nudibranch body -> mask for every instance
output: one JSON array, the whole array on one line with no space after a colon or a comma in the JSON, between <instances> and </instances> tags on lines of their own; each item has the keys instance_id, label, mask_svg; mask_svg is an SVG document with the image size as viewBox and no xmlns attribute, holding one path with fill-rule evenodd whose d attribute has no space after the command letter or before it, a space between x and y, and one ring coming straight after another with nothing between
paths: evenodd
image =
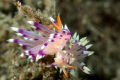
<instances>
[{"instance_id":1,"label":"nudibranch body","mask_svg":"<svg viewBox=\"0 0 120 80\"><path fill-rule=\"evenodd\" d=\"M28 56L29 56L28 58L32 61L36 60L37 61L47 55L55 55L54 61L52 64L48 65L46 65L46 67L55 66L60 68L60 71L64 70L63 71L66 77L68 77L67 71L70 71L71 74L73 74L73 71L70 69L72 69L76 66L77 66L84 72L88 74L90 70L86 67L84 63L78 60L91 55L94 53L91 51L85 51L92 46L92 44L86 45L88 42L86 38L86 37L79 39L79 35L76 34L78 33L74 33L73 37L71 37L71 34L67 26L65 25L63 28L60 18L58 14L57 21L57 22L52 18L50 16L50 20L51 20L54 27L57 31L51 30L44 26L36 22L32 21L28 21L33 27L34 25L35 30L36 30L41 33L39 34L37 34L26 30L20 29L13 27L10 28L13 30L18 32L20 32L16 34L22 36L26 39L25 40L21 39L10 39L7 41L11 42L18 43L22 46L25 51L25 52L20 55L21 57ZM66 68L68 68L67 70L66 72Z\"/></svg>"}]
</instances>

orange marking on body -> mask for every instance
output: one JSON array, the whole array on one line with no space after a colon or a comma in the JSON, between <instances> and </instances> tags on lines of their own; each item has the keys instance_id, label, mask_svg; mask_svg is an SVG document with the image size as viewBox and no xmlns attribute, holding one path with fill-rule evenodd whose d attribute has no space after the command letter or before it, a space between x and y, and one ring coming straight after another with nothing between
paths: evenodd
<instances>
[{"instance_id":1,"label":"orange marking on body","mask_svg":"<svg viewBox=\"0 0 120 80\"><path fill-rule=\"evenodd\" d=\"M64 68L63 71L66 77L68 78L68 75L66 70Z\"/></svg>"},{"instance_id":2,"label":"orange marking on body","mask_svg":"<svg viewBox=\"0 0 120 80\"><path fill-rule=\"evenodd\" d=\"M60 30L58 26L53 22L52 23L53 25L58 32L60 32Z\"/></svg>"},{"instance_id":3,"label":"orange marking on body","mask_svg":"<svg viewBox=\"0 0 120 80\"><path fill-rule=\"evenodd\" d=\"M66 67L74 69L76 67L72 66L68 66Z\"/></svg>"},{"instance_id":4,"label":"orange marking on body","mask_svg":"<svg viewBox=\"0 0 120 80\"><path fill-rule=\"evenodd\" d=\"M61 30L62 26L62 25L59 14L58 13L57 20L58 26Z\"/></svg>"}]
</instances>

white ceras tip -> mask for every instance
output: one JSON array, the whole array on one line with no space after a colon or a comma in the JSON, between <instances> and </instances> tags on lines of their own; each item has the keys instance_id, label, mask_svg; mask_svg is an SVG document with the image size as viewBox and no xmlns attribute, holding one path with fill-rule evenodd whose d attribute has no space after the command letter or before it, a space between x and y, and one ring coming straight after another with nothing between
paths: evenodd
<instances>
[{"instance_id":1,"label":"white ceras tip","mask_svg":"<svg viewBox=\"0 0 120 80\"><path fill-rule=\"evenodd\" d=\"M93 54L95 52L91 51L89 54L89 56Z\"/></svg>"},{"instance_id":2,"label":"white ceras tip","mask_svg":"<svg viewBox=\"0 0 120 80\"><path fill-rule=\"evenodd\" d=\"M88 49L93 45L91 44L90 44L86 46L86 49Z\"/></svg>"},{"instance_id":3,"label":"white ceras tip","mask_svg":"<svg viewBox=\"0 0 120 80\"><path fill-rule=\"evenodd\" d=\"M36 62L43 57L39 55L37 55L36 60Z\"/></svg>"},{"instance_id":4,"label":"white ceras tip","mask_svg":"<svg viewBox=\"0 0 120 80\"><path fill-rule=\"evenodd\" d=\"M60 74L62 71L62 69L60 69Z\"/></svg>"},{"instance_id":5,"label":"white ceras tip","mask_svg":"<svg viewBox=\"0 0 120 80\"><path fill-rule=\"evenodd\" d=\"M54 34L50 34L49 38L53 38Z\"/></svg>"},{"instance_id":6,"label":"white ceras tip","mask_svg":"<svg viewBox=\"0 0 120 80\"><path fill-rule=\"evenodd\" d=\"M42 49L46 48L45 47L44 44L41 48Z\"/></svg>"},{"instance_id":7,"label":"white ceras tip","mask_svg":"<svg viewBox=\"0 0 120 80\"><path fill-rule=\"evenodd\" d=\"M29 39L30 41L34 41L34 39L32 38ZM28 40L28 38L26 39Z\"/></svg>"},{"instance_id":8,"label":"white ceras tip","mask_svg":"<svg viewBox=\"0 0 120 80\"><path fill-rule=\"evenodd\" d=\"M64 29L67 29L68 31L68 28L66 24L65 25Z\"/></svg>"},{"instance_id":9,"label":"white ceras tip","mask_svg":"<svg viewBox=\"0 0 120 80\"><path fill-rule=\"evenodd\" d=\"M32 56L29 56L28 59L32 59Z\"/></svg>"},{"instance_id":10,"label":"white ceras tip","mask_svg":"<svg viewBox=\"0 0 120 80\"><path fill-rule=\"evenodd\" d=\"M23 44L18 44L21 46L23 46Z\"/></svg>"},{"instance_id":11,"label":"white ceras tip","mask_svg":"<svg viewBox=\"0 0 120 80\"><path fill-rule=\"evenodd\" d=\"M67 53L67 51L65 50L63 50L63 53Z\"/></svg>"},{"instance_id":12,"label":"white ceras tip","mask_svg":"<svg viewBox=\"0 0 120 80\"><path fill-rule=\"evenodd\" d=\"M90 51L83 51L84 54L86 54L90 53Z\"/></svg>"},{"instance_id":13,"label":"white ceras tip","mask_svg":"<svg viewBox=\"0 0 120 80\"><path fill-rule=\"evenodd\" d=\"M79 35L77 35L76 39L78 42L79 38Z\"/></svg>"},{"instance_id":14,"label":"white ceras tip","mask_svg":"<svg viewBox=\"0 0 120 80\"><path fill-rule=\"evenodd\" d=\"M16 35L20 36L24 35L20 33L15 33Z\"/></svg>"},{"instance_id":15,"label":"white ceras tip","mask_svg":"<svg viewBox=\"0 0 120 80\"><path fill-rule=\"evenodd\" d=\"M24 57L24 53L23 53L19 56Z\"/></svg>"},{"instance_id":16,"label":"white ceras tip","mask_svg":"<svg viewBox=\"0 0 120 80\"><path fill-rule=\"evenodd\" d=\"M68 29L66 30L70 31L67 26L66 23L64 29Z\"/></svg>"},{"instance_id":17,"label":"white ceras tip","mask_svg":"<svg viewBox=\"0 0 120 80\"><path fill-rule=\"evenodd\" d=\"M38 35L43 35L40 33L38 33Z\"/></svg>"},{"instance_id":18,"label":"white ceras tip","mask_svg":"<svg viewBox=\"0 0 120 80\"><path fill-rule=\"evenodd\" d=\"M70 72L71 75L75 76L75 71L72 69Z\"/></svg>"},{"instance_id":19,"label":"white ceras tip","mask_svg":"<svg viewBox=\"0 0 120 80\"><path fill-rule=\"evenodd\" d=\"M52 17L49 17L52 22L55 21Z\"/></svg>"},{"instance_id":20,"label":"white ceras tip","mask_svg":"<svg viewBox=\"0 0 120 80\"><path fill-rule=\"evenodd\" d=\"M90 41L84 40L86 41L83 41L82 45L84 46Z\"/></svg>"},{"instance_id":21,"label":"white ceras tip","mask_svg":"<svg viewBox=\"0 0 120 80\"><path fill-rule=\"evenodd\" d=\"M29 50L24 51L26 52L26 55L30 55L29 52Z\"/></svg>"},{"instance_id":22,"label":"white ceras tip","mask_svg":"<svg viewBox=\"0 0 120 80\"><path fill-rule=\"evenodd\" d=\"M82 68L84 69L83 72L87 73L85 74L90 74L90 69L85 66Z\"/></svg>"},{"instance_id":23,"label":"white ceras tip","mask_svg":"<svg viewBox=\"0 0 120 80\"><path fill-rule=\"evenodd\" d=\"M77 34L77 32L75 32L73 36L73 38L76 38Z\"/></svg>"},{"instance_id":24,"label":"white ceras tip","mask_svg":"<svg viewBox=\"0 0 120 80\"><path fill-rule=\"evenodd\" d=\"M30 61L31 62L33 62L32 58Z\"/></svg>"},{"instance_id":25,"label":"white ceras tip","mask_svg":"<svg viewBox=\"0 0 120 80\"><path fill-rule=\"evenodd\" d=\"M35 29L36 27L31 25L31 27Z\"/></svg>"},{"instance_id":26,"label":"white ceras tip","mask_svg":"<svg viewBox=\"0 0 120 80\"><path fill-rule=\"evenodd\" d=\"M88 37L84 37L79 40L82 41L86 39Z\"/></svg>"},{"instance_id":27,"label":"white ceras tip","mask_svg":"<svg viewBox=\"0 0 120 80\"><path fill-rule=\"evenodd\" d=\"M33 25L34 21L27 21L28 23Z\"/></svg>"},{"instance_id":28,"label":"white ceras tip","mask_svg":"<svg viewBox=\"0 0 120 80\"><path fill-rule=\"evenodd\" d=\"M56 69L59 67L55 66Z\"/></svg>"},{"instance_id":29,"label":"white ceras tip","mask_svg":"<svg viewBox=\"0 0 120 80\"><path fill-rule=\"evenodd\" d=\"M48 39L48 41L51 41L51 39Z\"/></svg>"},{"instance_id":30,"label":"white ceras tip","mask_svg":"<svg viewBox=\"0 0 120 80\"><path fill-rule=\"evenodd\" d=\"M9 39L6 41L11 42L15 41L13 40L15 39Z\"/></svg>"},{"instance_id":31,"label":"white ceras tip","mask_svg":"<svg viewBox=\"0 0 120 80\"><path fill-rule=\"evenodd\" d=\"M28 38L24 37L22 37L26 40L28 40Z\"/></svg>"},{"instance_id":32,"label":"white ceras tip","mask_svg":"<svg viewBox=\"0 0 120 80\"><path fill-rule=\"evenodd\" d=\"M13 27L11 27L12 30L17 31L19 30L19 28Z\"/></svg>"},{"instance_id":33,"label":"white ceras tip","mask_svg":"<svg viewBox=\"0 0 120 80\"><path fill-rule=\"evenodd\" d=\"M52 67L50 65L46 65L45 67Z\"/></svg>"}]
</instances>

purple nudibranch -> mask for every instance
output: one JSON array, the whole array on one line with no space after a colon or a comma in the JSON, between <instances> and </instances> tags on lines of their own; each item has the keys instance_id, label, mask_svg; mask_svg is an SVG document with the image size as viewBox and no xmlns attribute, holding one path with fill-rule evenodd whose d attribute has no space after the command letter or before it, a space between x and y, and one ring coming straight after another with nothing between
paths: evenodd
<instances>
[{"instance_id":1,"label":"purple nudibranch","mask_svg":"<svg viewBox=\"0 0 120 80\"><path fill-rule=\"evenodd\" d=\"M32 28L34 25L35 30L36 30L41 33L39 34L35 34L37 33L31 32L26 30L13 27L11 27L11 29L18 32L17 35L24 37L24 39L10 39L7 41L17 43L21 45L25 51L25 52L20 55L22 57L29 56L28 59L30 59L33 63L33 61L37 61L45 56L50 55L55 55L54 62L49 65L46 65L46 67L50 67L52 66L59 67L60 69L60 73L63 70L64 73L67 78L68 76L66 69L67 67L68 69L68 70L72 75L76 75L74 73L73 67L74 68L77 66L84 72L88 74L89 74L90 70L90 69L86 67L84 63L79 61L81 59L91 55L95 52L91 51L85 51L88 49L93 45L91 44L86 45L88 44L86 43L90 42L86 39L86 37L79 39L79 35L75 32L73 36L71 38L71 34L70 31L67 26L66 24L63 28L63 26L60 19L59 14L57 17L57 22L52 18L50 16L50 20L51 20L54 27L57 31L48 29L48 28L44 26L39 23L32 21L28 21L28 23L32 25Z\"/></svg>"}]
</instances>

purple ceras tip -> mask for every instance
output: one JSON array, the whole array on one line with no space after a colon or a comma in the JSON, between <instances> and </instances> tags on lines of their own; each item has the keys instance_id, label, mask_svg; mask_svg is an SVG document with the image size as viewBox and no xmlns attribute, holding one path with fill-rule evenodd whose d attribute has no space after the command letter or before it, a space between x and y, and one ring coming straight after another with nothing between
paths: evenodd
<instances>
[{"instance_id":1,"label":"purple ceras tip","mask_svg":"<svg viewBox=\"0 0 120 80\"><path fill-rule=\"evenodd\" d=\"M18 29L19 34L20 33L23 33L25 31L22 29Z\"/></svg>"},{"instance_id":2,"label":"purple ceras tip","mask_svg":"<svg viewBox=\"0 0 120 80\"><path fill-rule=\"evenodd\" d=\"M67 35L71 35L70 31L69 33L68 31Z\"/></svg>"},{"instance_id":3,"label":"purple ceras tip","mask_svg":"<svg viewBox=\"0 0 120 80\"><path fill-rule=\"evenodd\" d=\"M85 47L82 49L87 50L87 48Z\"/></svg>"},{"instance_id":4,"label":"purple ceras tip","mask_svg":"<svg viewBox=\"0 0 120 80\"><path fill-rule=\"evenodd\" d=\"M33 54L32 57L33 61L34 60L36 59L36 55Z\"/></svg>"},{"instance_id":5,"label":"purple ceras tip","mask_svg":"<svg viewBox=\"0 0 120 80\"><path fill-rule=\"evenodd\" d=\"M32 55L32 51L30 50L27 52L31 55Z\"/></svg>"},{"instance_id":6,"label":"purple ceras tip","mask_svg":"<svg viewBox=\"0 0 120 80\"><path fill-rule=\"evenodd\" d=\"M25 51L23 54L23 56L27 56Z\"/></svg>"},{"instance_id":7,"label":"purple ceras tip","mask_svg":"<svg viewBox=\"0 0 120 80\"><path fill-rule=\"evenodd\" d=\"M57 35L57 33L53 34L56 35Z\"/></svg>"},{"instance_id":8,"label":"purple ceras tip","mask_svg":"<svg viewBox=\"0 0 120 80\"><path fill-rule=\"evenodd\" d=\"M28 36L24 34L21 36L26 37Z\"/></svg>"},{"instance_id":9,"label":"purple ceras tip","mask_svg":"<svg viewBox=\"0 0 120 80\"><path fill-rule=\"evenodd\" d=\"M68 38L65 38L65 40L68 40Z\"/></svg>"},{"instance_id":10,"label":"purple ceras tip","mask_svg":"<svg viewBox=\"0 0 120 80\"><path fill-rule=\"evenodd\" d=\"M27 46L26 45L22 45L22 47L25 51L27 48Z\"/></svg>"},{"instance_id":11,"label":"purple ceras tip","mask_svg":"<svg viewBox=\"0 0 120 80\"><path fill-rule=\"evenodd\" d=\"M46 46L49 44L47 43L43 44Z\"/></svg>"},{"instance_id":12,"label":"purple ceras tip","mask_svg":"<svg viewBox=\"0 0 120 80\"><path fill-rule=\"evenodd\" d=\"M84 51L81 51L81 54L84 54Z\"/></svg>"},{"instance_id":13,"label":"purple ceras tip","mask_svg":"<svg viewBox=\"0 0 120 80\"><path fill-rule=\"evenodd\" d=\"M50 66L54 66L54 64L50 64Z\"/></svg>"},{"instance_id":14,"label":"purple ceras tip","mask_svg":"<svg viewBox=\"0 0 120 80\"><path fill-rule=\"evenodd\" d=\"M42 51L44 50L40 50L38 53L40 56L44 56L46 54Z\"/></svg>"},{"instance_id":15,"label":"purple ceras tip","mask_svg":"<svg viewBox=\"0 0 120 80\"><path fill-rule=\"evenodd\" d=\"M34 22L33 25L37 27L39 26L39 23L38 22Z\"/></svg>"},{"instance_id":16,"label":"purple ceras tip","mask_svg":"<svg viewBox=\"0 0 120 80\"><path fill-rule=\"evenodd\" d=\"M89 56L89 54L84 54L87 56Z\"/></svg>"},{"instance_id":17,"label":"purple ceras tip","mask_svg":"<svg viewBox=\"0 0 120 80\"><path fill-rule=\"evenodd\" d=\"M63 35L60 35L60 37L63 37Z\"/></svg>"},{"instance_id":18,"label":"purple ceras tip","mask_svg":"<svg viewBox=\"0 0 120 80\"><path fill-rule=\"evenodd\" d=\"M19 41L19 39L14 39L13 41L14 43L18 43Z\"/></svg>"},{"instance_id":19,"label":"purple ceras tip","mask_svg":"<svg viewBox=\"0 0 120 80\"><path fill-rule=\"evenodd\" d=\"M52 40L51 38L51 42L54 42L53 38Z\"/></svg>"},{"instance_id":20,"label":"purple ceras tip","mask_svg":"<svg viewBox=\"0 0 120 80\"><path fill-rule=\"evenodd\" d=\"M61 59L64 60L64 58Z\"/></svg>"},{"instance_id":21,"label":"purple ceras tip","mask_svg":"<svg viewBox=\"0 0 120 80\"><path fill-rule=\"evenodd\" d=\"M52 21L57 25L58 25L56 21Z\"/></svg>"},{"instance_id":22,"label":"purple ceras tip","mask_svg":"<svg viewBox=\"0 0 120 80\"><path fill-rule=\"evenodd\" d=\"M56 35L54 35L53 38L56 38Z\"/></svg>"},{"instance_id":23,"label":"purple ceras tip","mask_svg":"<svg viewBox=\"0 0 120 80\"><path fill-rule=\"evenodd\" d=\"M40 30L37 26L35 29L35 30L39 31Z\"/></svg>"}]
</instances>

